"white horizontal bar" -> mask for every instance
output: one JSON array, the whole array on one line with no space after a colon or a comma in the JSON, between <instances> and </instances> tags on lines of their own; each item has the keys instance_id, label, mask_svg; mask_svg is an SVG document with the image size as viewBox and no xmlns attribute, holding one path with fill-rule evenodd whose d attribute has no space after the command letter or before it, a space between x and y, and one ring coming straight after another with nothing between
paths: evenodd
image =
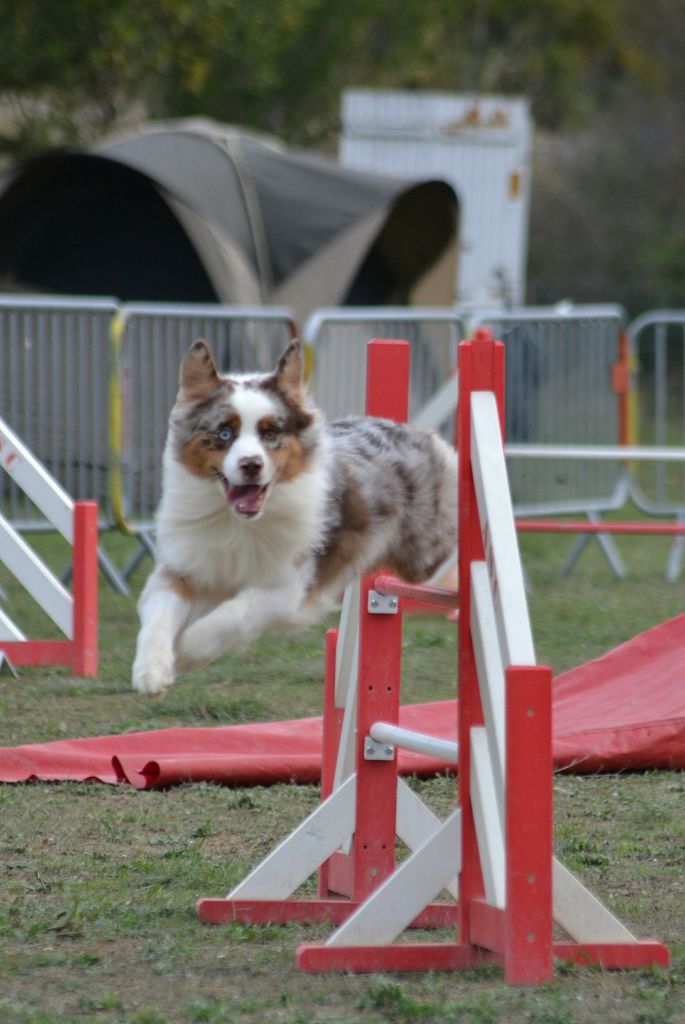
<instances>
[{"instance_id":1,"label":"white horizontal bar","mask_svg":"<svg viewBox=\"0 0 685 1024\"><path fill-rule=\"evenodd\" d=\"M59 581L43 564L32 549L13 528L4 516L0 515L0 559L15 577L68 638L72 637L73 605L72 597Z\"/></svg>"},{"instance_id":2,"label":"white horizontal bar","mask_svg":"<svg viewBox=\"0 0 685 1024\"><path fill-rule=\"evenodd\" d=\"M135 317L155 317L160 316L179 319L195 319L199 318L221 320L221 319L242 320L246 319L263 321L284 320L292 321L292 311L289 307L233 306L209 304L141 303L128 303L120 306L120 316L125 322Z\"/></svg>"},{"instance_id":3,"label":"white horizontal bar","mask_svg":"<svg viewBox=\"0 0 685 1024\"><path fill-rule=\"evenodd\" d=\"M454 764L458 764L458 744L450 741L383 722L375 722L368 731L372 739L380 743L388 743L411 751L440 759Z\"/></svg>"},{"instance_id":4,"label":"white horizontal bar","mask_svg":"<svg viewBox=\"0 0 685 1024\"><path fill-rule=\"evenodd\" d=\"M302 333L303 340L310 344L314 343L321 326L326 323L339 324L356 324L368 322L424 322L453 324L463 332L463 317L452 307L447 308L431 307L413 307L375 306L377 307L331 308L321 308L313 311L305 322Z\"/></svg>"},{"instance_id":5,"label":"white horizontal bar","mask_svg":"<svg viewBox=\"0 0 685 1024\"><path fill-rule=\"evenodd\" d=\"M685 462L685 447L626 446L618 445L596 445L530 444L505 444L505 456L515 458L550 459L554 458L605 461L662 461Z\"/></svg>"},{"instance_id":6,"label":"white horizontal bar","mask_svg":"<svg viewBox=\"0 0 685 1024\"><path fill-rule=\"evenodd\" d=\"M563 302L548 306L520 306L510 310L485 309L476 313L475 326L495 324L495 328L504 323L518 324L522 321L548 321L553 326L567 322L594 320L613 320L622 325L624 318L624 309L619 304L568 304Z\"/></svg>"},{"instance_id":7,"label":"white horizontal bar","mask_svg":"<svg viewBox=\"0 0 685 1024\"><path fill-rule=\"evenodd\" d=\"M50 295L33 295L29 296L18 293L11 296L0 296L0 308L7 309L21 313L26 311L35 312L50 312L54 310L60 310L77 315L84 313L93 313L102 312L110 314L116 311L117 305L117 299L104 297L99 299L95 299L85 296L71 296L67 298L61 298Z\"/></svg>"}]
</instances>

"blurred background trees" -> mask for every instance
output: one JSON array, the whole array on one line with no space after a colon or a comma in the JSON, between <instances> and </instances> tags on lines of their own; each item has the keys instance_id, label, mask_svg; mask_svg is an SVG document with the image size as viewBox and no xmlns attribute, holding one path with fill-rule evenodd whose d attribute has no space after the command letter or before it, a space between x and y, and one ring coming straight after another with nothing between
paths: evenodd
<instances>
[{"instance_id":1,"label":"blurred background trees","mask_svg":"<svg viewBox=\"0 0 685 1024\"><path fill-rule=\"evenodd\" d=\"M275 134L290 143L335 152L341 91L353 85L526 95L530 99L537 130L534 164L529 281L530 301L622 301L632 312L662 304L685 305L682 281L685 262L685 106L682 101L685 84L685 6L663 0L447 0L219 0L4 0L0 12L3 58L0 64L0 159L7 163L55 145L84 145L149 118L201 115Z\"/></svg>"}]
</instances>

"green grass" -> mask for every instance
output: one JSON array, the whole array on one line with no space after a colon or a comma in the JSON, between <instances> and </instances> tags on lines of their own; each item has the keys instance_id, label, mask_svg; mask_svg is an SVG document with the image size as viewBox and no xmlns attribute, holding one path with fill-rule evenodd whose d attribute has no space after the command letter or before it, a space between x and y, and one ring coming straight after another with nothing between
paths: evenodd
<instances>
[{"instance_id":1,"label":"green grass","mask_svg":"<svg viewBox=\"0 0 685 1024\"><path fill-rule=\"evenodd\" d=\"M194 911L197 898L224 894L318 802L317 787L296 785L234 789L198 783L160 792L91 784L36 784L0 786L0 1022L8 1024L181 1024L185 1022L281 1022L285 1024L418 1022L428 1024L656 1024L685 1022L685 778L677 772L555 777L556 853L641 937L660 937L672 946L673 968L619 973L560 965L553 982L535 989L505 987L498 969L411 976L300 975L293 967L297 944L328 935L328 927L201 926ZM19 681L0 675L0 743L7 745L82 735L301 716L321 712L324 625L287 638L267 636L243 656L229 657L178 682L163 700L145 700L130 691L129 676L136 629L134 601L116 595L101 582L101 668L97 681L73 680L65 669L23 670ZM620 537L616 542L629 568L629 579L615 581L593 542L568 580L558 574L571 538L527 536L522 539L538 658L560 672L683 610L684 582L664 583L668 540ZM404 639L403 699L407 702L451 697L455 691L456 630L441 618L409 618ZM55 635L52 627L0 568L12 615L33 635ZM451 779L412 782L437 812L445 813L454 799ZM51 537L39 537L35 544L56 567L63 567L67 552ZM120 565L132 548L124 537L106 536L105 545ZM141 586L148 563L133 582Z\"/></svg>"}]
</instances>

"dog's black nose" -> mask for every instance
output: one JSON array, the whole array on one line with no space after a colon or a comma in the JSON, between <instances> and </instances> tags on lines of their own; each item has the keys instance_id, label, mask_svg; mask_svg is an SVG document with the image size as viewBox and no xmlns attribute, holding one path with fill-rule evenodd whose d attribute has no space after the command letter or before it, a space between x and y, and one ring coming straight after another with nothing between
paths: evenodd
<instances>
[{"instance_id":1,"label":"dog's black nose","mask_svg":"<svg viewBox=\"0 0 685 1024\"><path fill-rule=\"evenodd\" d=\"M253 480L259 476L264 466L263 458L257 456L243 458L239 462L239 466L245 478Z\"/></svg>"}]
</instances>

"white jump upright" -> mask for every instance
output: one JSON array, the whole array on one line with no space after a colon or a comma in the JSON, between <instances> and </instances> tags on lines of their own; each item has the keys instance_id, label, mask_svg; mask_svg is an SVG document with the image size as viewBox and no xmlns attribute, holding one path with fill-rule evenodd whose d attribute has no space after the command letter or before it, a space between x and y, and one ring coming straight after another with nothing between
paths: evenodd
<instances>
[{"instance_id":1,"label":"white jump upright","mask_svg":"<svg viewBox=\"0 0 685 1024\"><path fill-rule=\"evenodd\" d=\"M0 511L0 559L63 633L66 639L44 640L28 639L4 609L0 608L0 651L11 665L69 665L74 675L89 677L97 675L98 641L97 581L98 508L95 502L74 502L5 422L0 417L0 466L28 496L60 534L73 546L72 594L68 591L40 559Z\"/></svg>"},{"instance_id":2,"label":"white jump upright","mask_svg":"<svg viewBox=\"0 0 685 1024\"><path fill-rule=\"evenodd\" d=\"M551 671L536 664L503 450L504 348L484 331L459 347L459 592L410 585L386 575L365 578L347 593L342 616L348 627L327 637L321 805L224 899L199 901L202 920L265 922L329 919L337 927L325 943L303 944L297 951L297 965L305 971L381 971L459 969L497 961L509 983L539 983L551 978L554 958L621 968L668 962L669 952L660 942L638 941L553 855ZM459 696L453 743L398 728L401 649L401 600L407 596L454 607L459 603ZM458 766L459 782L454 811L442 822L397 775L397 747L438 754ZM406 411L386 399L389 393L406 395L406 352L395 343L371 343L369 350L369 412L402 418ZM454 942L396 942L406 927L454 926ZM319 867L318 899L297 899L295 891ZM395 864L396 835L409 847L409 857ZM558 942L552 934L555 922L567 937Z\"/></svg>"}]
</instances>

